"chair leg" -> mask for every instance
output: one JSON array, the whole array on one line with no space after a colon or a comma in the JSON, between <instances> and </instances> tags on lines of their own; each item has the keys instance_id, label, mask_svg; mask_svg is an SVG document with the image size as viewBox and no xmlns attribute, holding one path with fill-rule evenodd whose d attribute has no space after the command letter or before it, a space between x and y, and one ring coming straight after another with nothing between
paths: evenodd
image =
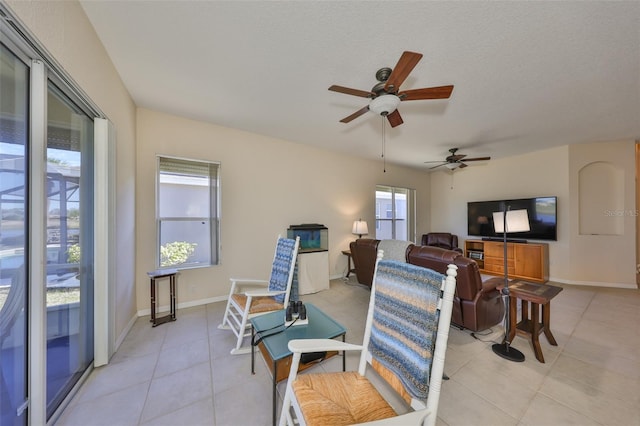
<instances>
[{"instance_id":1,"label":"chair leg","mask_svg":"<svg viewBox=\"0 0 640 426\"><path fill-rule=\"evenodd\" d=\"M236 282L232 280L232 283L230 291L227 302L225 311L222 322L218 327L220 329L229 329L230 327L229 319L228 318L231 305L232 296L235 292Z\"/></svg>"},{"instance_id":2,"label":"chair leg","mask_svg":"<svg viewBox=\"0 0 640 426\"><path fill-rule=\"evenodd\" d=\"M291 391L288 380L287 382L287 386L285 391L285 395L283 401L281 413L279 421L279 426L293 425L294 423L290 413L291 409Z\"/></svg>"},{"instance_id":3,"label":"chair leg","mask_svg":"<svg viewBox=\"0 0 640 426\"><path fill-rule=\"evenodd\" d=\"M244 354L249 353L252 347L242 347L242 344L245 337L247 325L247 319L252 300L252 296L248 296L247 299L244 311L242 314L242 320L238 331L237 338L237 343L235 348L230 351L231 355Z\"/></svg>"},{"instance_id":4,"label":"chair leg","mask_svg":"<svg viewBox=\"0 0 640 426\"><path fill-rule=\"evenodd\" d=\"M245 347L231 349L230 354L235 355L239 355L246 354L250 353L252 348L250 347Z\"/></svg>"}]
</instances>

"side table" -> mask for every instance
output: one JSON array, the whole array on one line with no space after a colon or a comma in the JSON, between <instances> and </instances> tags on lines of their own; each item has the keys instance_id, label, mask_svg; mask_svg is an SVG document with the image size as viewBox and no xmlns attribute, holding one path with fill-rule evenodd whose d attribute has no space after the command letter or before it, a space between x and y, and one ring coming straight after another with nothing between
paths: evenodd
<instances>
[{"instance_id":1,"label":"side table","mask_svg":"<svg viewBox=\"0 0 640 426\"><path fill-rule=\"evenodd\" d=\"M345 278L349 278L351 272L356 273L356 269L355 268L351 268L352 259L352 255L350 251L351 250L342 250L342 254L346 256L347 256L348 267L346 276L345 277Z\"/></svg>"},{"instance_id":2,"label":"side table","mask_svg":"<svg viewBox=\"0 0 640 426\"><path fill-rule=\"evenodd\" d=\"M150 278L150 288L151 310L151 317L150 321L153 327L155 327L166 322L172 321L176 321L176 276L179 272L175 269L161 269L159 270L151 271L147 273ZM170 305L170 313L162 317L156 317L157 304L156 291L157 284L156 280L167 278L169 279Z\"/></svg>"},{"instance_id":3,"label":"side table","mask_svg":"<svg viewBox=\"0 0 640 426\"><path fill-rule=\"evenodd\" d=\"M531 339L535 355L539 362L545 363L538 337L540 333L544 333L549 343L554 346L557 346L557 342L551 332L550 327L550 302L563 288L549 285L520 281L516 281L509 284L509 297L511 298L510 309L510 333L508 337L509 342L512 342L517 332L518 334ZM517 301L519 300L521 304L521 321L516 324L517 320ZM540 318L540 305L542 308L542 322L539 322Z\"/></svg>"}]
</instances>

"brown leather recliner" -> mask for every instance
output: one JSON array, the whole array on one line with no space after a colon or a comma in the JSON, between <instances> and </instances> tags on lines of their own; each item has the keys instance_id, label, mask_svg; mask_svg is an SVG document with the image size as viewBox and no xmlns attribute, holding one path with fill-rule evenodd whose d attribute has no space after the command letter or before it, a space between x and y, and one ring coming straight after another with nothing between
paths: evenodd
<instances>
[{"instance_id":1,"label":"brown leather recliner","mask_svg":"<svg viewBox=\"0 0 640 426\"><path fill-rule=\"evenodd\" d=\"M458 252L430 246L413 246L409 251L407 257L409 263L428 268L444 274L448 264L452 263L458 267L456 281L456 292L454 298L452 318L453 323L473 331L481 331L500 323L505 313L505 309L500 292L496 287L504 281L498 277L489 279L483 283L477 263L473 260L463 256Z\"/></svg>"},{"instance_id":2,"label":"brown leather recliner","mask_svg":"<svg viewBox=\"0 0 640 426\"><path fill-rule=\"evenodd\" d=\"M502 283L503 279L498 277L489 279L483 283L477 263L473 260L465 257L459 252L431 246L415 246L411 244L407 247L406 258L407 262L445 274L448 264L454 263L458 268L457 273L456 292L454 298L452 317L452 323L464 328L474 331L481 331L500 323L504 315L505 309L500 292L496 287ZM351 253L359 282L370 287L372 283L377 253L379 248L380 240L370 239L359 239L350 243Z\"/></svg>"},{"instance_id":3,"label":"brown leather recliner","mask_svg":"<svg viewBox=\"0 0 640 426\"><path fill-rule=\"evenodd\" d=\"M350 249L358 282L369 287L372 285L376 259L378 250L384 251L384 258L406 262L408 252L414 245L412 242L404 240L397 240L387 239L383 240L367 239L359 239L350 243Z\"/></svg>"},{"instance_id":4,"label":"brown leather recliner","mask_svg":"<svg viewBox=\"0 0 640 426\"><path fill-rule=\"evenodd\" d=\"M371 287L372 284L378 247L380 240L374 239L360 238L350 243L350 249L358 282Z\"/></svg>"},{"instance_id":5,"label":"brown leather recliner","mask_svg":"<svg viewBox=\"0 0 640 426\"><path fill-rule=\"evenodd\" d=\"M449 250L453 250L463 254L463 250L458 247L458 239L457 235L449 233L443 232L432 232L434 233L423 234L421 244L424 246L433 246Z\"/></svg>"}]
</instances>

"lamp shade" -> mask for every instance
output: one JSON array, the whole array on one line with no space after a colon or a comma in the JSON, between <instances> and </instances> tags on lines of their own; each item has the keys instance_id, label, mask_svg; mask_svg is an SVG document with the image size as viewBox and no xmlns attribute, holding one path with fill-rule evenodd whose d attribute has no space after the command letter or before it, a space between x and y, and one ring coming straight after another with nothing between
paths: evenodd
<instances>
[{"instance_id":1,"label":"lamp shade","mask_svg":"<svg viewBox=\"0 0 640 426\"><path fill-rule=\"evenodd\" d=\"M506 233L525 232L530 231L530 227L528 215L526 208L519 210L508 210L506 217ZM494 226L496 233L505 233L503 212L493 212Z\"/></svg>"},{"instance_id":2,"label":"lamp shade","mask_svg":"<svg viewBox=\"0 0 640 426\"><path fill-rule=\"evenodd\" d=\"M358 235L360 236L368 234L368 229L367 222L360 219L359 220L353 222L352 232L354 235Z\"/></svg>"}]
</instances>

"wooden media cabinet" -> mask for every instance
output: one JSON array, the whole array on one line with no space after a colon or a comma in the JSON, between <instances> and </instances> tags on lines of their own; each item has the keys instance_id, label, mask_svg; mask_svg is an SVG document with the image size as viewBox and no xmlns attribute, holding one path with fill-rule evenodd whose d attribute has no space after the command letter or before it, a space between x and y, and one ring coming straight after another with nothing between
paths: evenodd
<instances>
[{"instance_id":1,"label":"wooden media cabinet","mask_svg":"<svg viewBox=\"0 0 640 426\"><path fill-rule=\"evenodd\" d=\"M507 242L507 260L508 278L517 279L541 283L546 283L549 278L549 249L547 243L525 243ZM473 259L477 262L481 273L504 276L504 241L466 240L464 247L464 256Z\"/></svg>"}]
</instances>

